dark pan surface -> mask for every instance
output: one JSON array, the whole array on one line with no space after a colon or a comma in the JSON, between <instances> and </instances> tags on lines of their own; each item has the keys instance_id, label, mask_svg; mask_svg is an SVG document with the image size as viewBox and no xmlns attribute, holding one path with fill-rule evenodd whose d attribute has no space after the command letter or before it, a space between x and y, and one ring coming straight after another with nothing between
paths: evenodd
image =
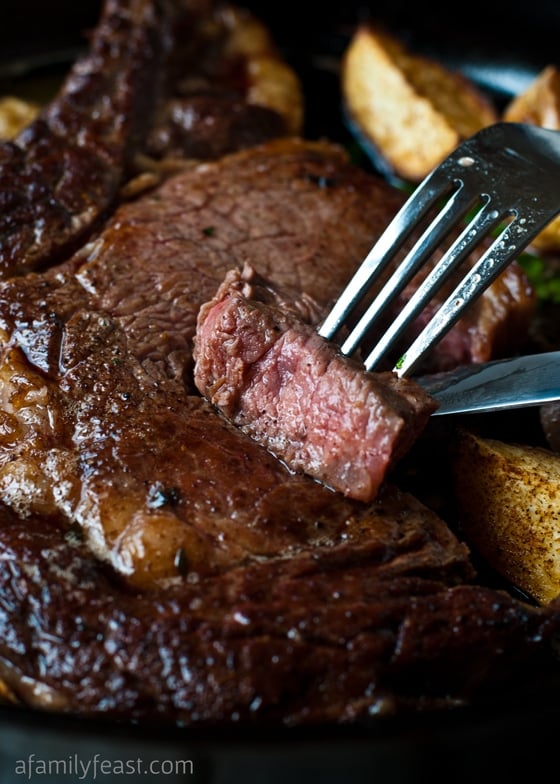
<instances>
[{"instance_id":1,"label":"dark pan surface","mask_svg":"<svg viewBox=\"0 0 560 784\"><path fill-rule=\"evenodd\" d=\"M560 717L560 674L529 673L516 694L490 695L486 707L406 718L376 719L368 727L256 732L133 727L46 716L22 709L0 709L0 784L13 784L27 780L46 782L109 781L145 782L154 780L222 784L316 784L399 783L445 781L451 782L543 780L540 774L553 757ZM340 105L337 64L354 25L368 15L389 25L417 50L433 55L471 76L500 102L524 88L543 66L558 61L557 47L560 34L560 4L541 0L521 5L470 0L461 8L426 1L412 6L404 0L374 3L345 1L337 4L255 1L246 4L269 24L284 52L303 78L307 101L306 135L312 138L328 136L349 145L355 144ZM0 26L0 91L52 90L73 53L83 44L82 32L97 19L98 2L2 0L5 21ZM58 761L49 774L39 764ZM76 766L91 764L88 771ZM145 772L153 761L152 774Z\"/></svg>"}]
</instances>

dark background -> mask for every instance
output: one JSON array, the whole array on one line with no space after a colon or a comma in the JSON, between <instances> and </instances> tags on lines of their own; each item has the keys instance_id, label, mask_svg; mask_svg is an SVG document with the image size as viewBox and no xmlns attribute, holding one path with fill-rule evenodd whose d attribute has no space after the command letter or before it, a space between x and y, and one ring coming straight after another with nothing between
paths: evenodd
<instances>
[{"instance_id":1,"label":"dark background","mask_svg":"<svg viewBox=\"0 0 560 784\"><path fill-rule=\"evenodd\" d=\"M345 0L326 2L315 0L240 0L238 5L245 5L255 11L284 37L296 44L313 44L313 38L340 21L352 22L370 14L415 31L418 37L439 40L442 46L452 47L464 43L476 45L477 41L491 40L498 51L530 47L536 50L557 47L560 28L560 4L555 0L531 0L517 3L513 0L467 0L460 4L449 2L443 6L439 1L426 0L416 3L404 0ZM100 0L2 0L2 15L0 27L0 56L4 57L18 50L44 46L47 37L54 43L75 41L80 29L85 29L96 21L101 5Z\"/></svg>"},{"instance_id":2,"label":"dark background","mask_svg":"<svg viewBox=\"0 0 560 784\"><path fill-rule=\"evenodd\" d=\"M512 62L529 74L535 74L548 63L556 62L560 37L560 2L556 0L530 0L520 3L509 0L465 0L459 4L450 2L441 7L440 0L424 0L412 3L407 0L343 0L336 2L309 0L239 0L238 4L248 7L267 23L284 55L294 66L303 80L308 110L306 135L313 137L323 134L340 134L340 124L333 123L332 108L338 86L334 69L352 31L360 21L369 17L388 26L417 51L432 55L460 68L471 65L484 66L490 60L490 72L485 76L491 89L497 93L510 91ZM101 7L101 0L2 0L0 23L0 63L24 62L58 50L63 60L84 45L87 30L96 23Z\"/></svg>"}]
</instances>

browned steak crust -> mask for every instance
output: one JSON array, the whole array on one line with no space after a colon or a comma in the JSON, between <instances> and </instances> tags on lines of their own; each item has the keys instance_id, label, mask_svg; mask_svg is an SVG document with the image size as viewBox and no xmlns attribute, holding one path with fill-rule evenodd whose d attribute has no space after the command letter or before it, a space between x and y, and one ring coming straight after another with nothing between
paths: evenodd
<instances>
[{"instance_id":1,"label":"browned steak crust","mask_svg":"<svg viewBox=\"0 0 560 784\"><path fill-rule=\"evenodd\" d=\"M89 51L78 61L68 76L58 96L15 141L0 146L0 191L2 195L2 208L0 212L0 273L3 277L36 268L52 261L77 243L114 201L127 169L150 120L160 85L160 72L167 19L162 5L151 0L107 0L100 22L94 30Z\"/></svg>"},{"instance_id":2,"label":"browned steak crust","mask_svg":"<svg viewBox=\"0 0 560 784\"><path fill-rule=\"evenodd\" d=\"M551 630L547 612L522 605L505 594L475 586L447 587L435 540L422 535L422 512L414 533L389 552L383 536L376 542L243 566L197 584L183 580L156 593L140 594L122 588L82 546L43 519L15 520L2 511L0 530L0 558L11 567L0 569L0 675L18 698L38 708L99 716L194 723L303 724L362 720L377 713L426 709L471 699L486 682L507 677L509 665L535 653ZM401 517L409 502L398 494L383 501L389 521Z\"/></svg>"}]
</instances>

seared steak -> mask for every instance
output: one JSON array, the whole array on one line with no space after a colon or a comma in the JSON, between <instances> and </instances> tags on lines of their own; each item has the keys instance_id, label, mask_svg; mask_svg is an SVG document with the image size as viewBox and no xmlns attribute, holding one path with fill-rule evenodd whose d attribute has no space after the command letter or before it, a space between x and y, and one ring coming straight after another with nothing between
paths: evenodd
<instances>
[{"instance_id":1,"label":"seared steak","mask_svg":"<svg viewBox=\"0 0 560 784\"><path fill-rule=\"evenodd\" d=\"M161 3L150 0L107 0L101 20L93 33L90 50L74 66L58 96L14 142L0 145L0 274L4 276L24 272L51 262L77 243L114 201L130 164L152 116L160 80L159 73L167 19Z\"/></svg>"},{"instance_id":2,"label":"seared steak","mask_svg":"<svg viewBox=\"0 0 560 784\"><path fill-rule=\"evenodd\" d=\"M476 586L455 584L465 563L460 549L440 523L410 498L395 492L377 503L377 521L371 536L274 560L257 561L196 582L183 578L150 594L126 591L71 533L67 536L46 518L18 519L0 509L0 675L13 697L29 705L51 711L152 721L180 721L190 724L318 724L363 721L377 714L452 706L475 698L487 683L506 682L509 674L529 660L538 667L540 651L553 630L550 611L528 607L501 592Z\"/></svg>"},{"instance_id":3,"label":"seared steak","mask_svg":"<svg viewBox=\"0 0 560 784\"><path fill-rule=\"evenodd\" d=\"M305 309L294 299L282 295L247 266L241 273L235 269L229 273L213 299L200 308L195 341L195 382L200 392L234 423L296 471L302 471L348 496L370 502L376 495L389 468L406 453L423 430L437 404L416 383L390 373L366 373L360 364L341 355L335 345L323 340L305 317Z\"/></svg>"},{"instance_id":4,"label":"seared steak","mask_svg":"<svg viewBox=\"0 0 560 784\"><path fill-rule=\"evenodd\" d=\"M400 194L350 165L344 153L333 145L288 141L262 146L184 171L147 195L113 209L138 153L214 155L280 133L276 118L256 108L247 113L230 78L220 81L221 95L207 93L212 68L183 84L179 78L186 62L207 65L215 40L203 21L192 38L182 36L187 24L213 4L204 0L108 0L88 52L71 73L59 96L15 142L0 149L0 390L0 677L13 699L48 710L139 719L213 723L353 721L378 712L452 704L469 699L490 680L546 650L559 619L555 608L535 609L494 590L477 587L467 550L443 522L411 497L385 483L373 504L360 503L295 473L217 414L195 391L192 378L192 344L199 305L213 297L227 270L249 263L274 283L312 293L321 310L327 309L401 202ZM525 323L530 299L518 269L512 266L501 279L504 308L491 322L504 327ZM467 328L466 359L486 359L492 348L469 342L481 311L473 309ZM220 102L232 112L212 140L203 133Z\"/></svg>"},{"instance_id":5,"label":"seared steak","mask_svg":"<svg viewBox=\"0 0 560 784\"><path fill-rule=\"evenodd\" d=\"M0 278L16 275L57 263L79 246L117 204L121 187L133 175L156 164L138 156L210 158L299 130L299 83L274 50L266 32L255 19L211 0L105 0L99 24L94 28L88 51L75 63L55 99L43 109L38 118L11 142L0 143ZM243 70L252 66L251 56L267 57L271 65L270 87L263 76L262 93L275 91L275 78L284 80L287 109L251 103L250 86ZM248 51L235 51L234 36L247 41ZM259 48L249 35L257 36Z\"/></svg>"}]
</instances>

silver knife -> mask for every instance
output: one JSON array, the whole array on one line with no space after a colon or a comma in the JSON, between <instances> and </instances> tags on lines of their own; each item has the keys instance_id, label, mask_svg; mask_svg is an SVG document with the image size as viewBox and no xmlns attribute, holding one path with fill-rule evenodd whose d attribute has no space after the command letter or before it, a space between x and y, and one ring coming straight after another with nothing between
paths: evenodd
<instances>
[{"instance_id":1,"label":"silver knife","mask_svg":"<svg viewBox=\"0 0 560 784\"><path fill-rule=\"evenodd\" d=\"M464 366L451 371L418 377L414 379L441 404L433 415L489 412L540 405L547 402L560 400L560 350L483 363Z\"/></svg>"}]
</instances>

